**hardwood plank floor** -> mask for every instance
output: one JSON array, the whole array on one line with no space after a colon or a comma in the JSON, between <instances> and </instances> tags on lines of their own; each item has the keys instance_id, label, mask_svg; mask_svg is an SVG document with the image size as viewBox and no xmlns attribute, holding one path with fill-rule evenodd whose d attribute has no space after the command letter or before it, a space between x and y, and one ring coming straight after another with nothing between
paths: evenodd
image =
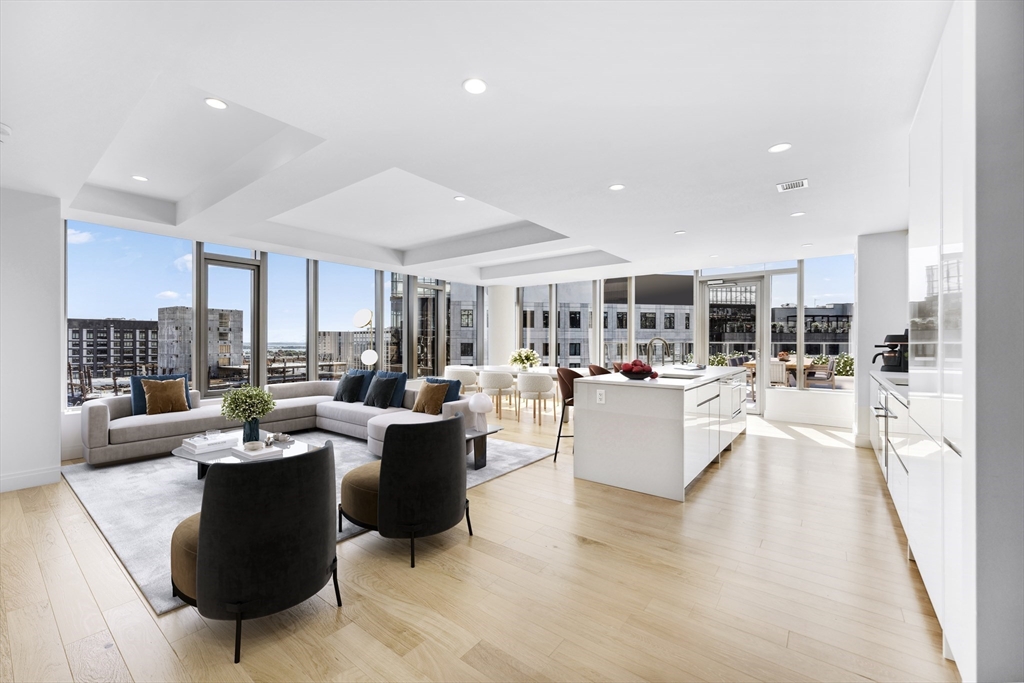
<instances>
[{"instance_id":1,"label":"hardwood plank floor","mask_svg":"<svg viewBox=\"0 0 1024 683\"><path fill-rule=\"evenodd\" d=\"M767 422L751 416L746 434L690 487L684 504L573 479L572 440L563 440L557 464L549 458L470 490L475 537L462 526L417 544L417 569L408 568L407 544L368 533L337 546L344 608L335 607L332 586L291 611L243 624L242 664L232 664L233 624L203 619L192 607L156 617L66 483L0 495L0 680L53 680L344 681L418 680L423 681L765 681L960 680L955 665L942 658L941 633L871 451L854 448L849 430ZM541 427L507 409L498 438L551 448L558 427L549 410Z\"/></svg>"}]
</instances>

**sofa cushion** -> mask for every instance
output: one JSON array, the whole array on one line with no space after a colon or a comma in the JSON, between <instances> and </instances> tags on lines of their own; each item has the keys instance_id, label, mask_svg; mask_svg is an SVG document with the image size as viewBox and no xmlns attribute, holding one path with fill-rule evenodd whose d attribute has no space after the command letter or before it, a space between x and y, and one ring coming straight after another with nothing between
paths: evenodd
<instances>
[{"instance_id":1,"label":"sofa cushion","mask_svg":"<svg viewBox=\"0 0 1024 683\"><path fill-rule=\"evenodd\" d=\"M401 408L377 408L360 403L346 403L335 401L327 401L316 404L316 415L331 420L365 426L371 418L387 413L409 412Z\"/></svg>"},{"instance_id":2,"label":"sofa cushion","mask_svg":"<svg viewBox=\"0 0 1024 683\"><path fill-rule=\"evenodd\" d=\"M167 375L155 375L131 376L129 380L130 384L132 414L137 416L146 414L146 399L141 380L145 379L152 380L164 380L184 378L186 383L188 382L188 374L169 374ZM192 407L190 394L186 392L186 401L190 410Z\"/></svg>"},{"instance_id":3,"label":"sofa cushion","mask_svg":"<svg viewBox=\"0 0 1024 683\"><path fill-rule=\"evenodd\" d=\"M374 417L367 424L367 439L383 442L387 428L392 424L420 424L443 419L441 415L429 415L425 413L405 410Z\"/></svg>"},{"instance_id":4,"label":"sofa cushion","mask_svg":"<svg viewBox=\"0 0 1024 683\"><path fill-rule=\"evenodd\" d=\"M375 377L380 378L395 378L398 380L393 392L389 406L398 408L402 406L408 377L407 373L403 372L377 371Z\"/></svg>"},{"instance_id":5,"label":"sofa cushion","mask_svg":"<svg viewBox=\"0 0 1024 683\"><path fill-rule=\"evenodd\" d=\"M373 377L376 373L376 371L372 370L350 369L347 374L352 375L357 374L365 377L359 396L359 401L365 401L365 400L369 386Z\"/></svg>"},{"instance_id":6,"label":"sofa cushion","mask_svg":"<svg viewBox=\"0 0 1024 683\"><path fill-rule=\"evenodd\" d=\"M142 379L141 383L145 394L147 416L174 412L181 412L189 410L184 378L166 380L154 380Z\"/></svg>"},{"instance_id":7,"label":"sofa cushion","mask_svg":"<svg viewBox=\"0 0 1024 683\"><path fill-rule=\"evenodd\" d=\"M276 400L275 409L261 419L261 423L268 423L316 416L316 405L326 401L332 401L330 396L319 395Z\"/></svg>"},{"instance_id":8,"label":"sofa cushion","mask_svg":"<svg viewBox=\"0 0 1024 683\"><path fill-rule=\"evenodd\" d=\"M444 398L444 402L449 402L459 400L461 393L461 381L459 380L436 377L425 377L427 383L436 384L447 384L448 386L447 392Z\"/></svg>"},{"instance_id":9,"label":"sofa cushion","mask_svg":"<svg viewBox=\"0 0 1024 683\"><path fill-rule=\"evenodd\" d=\"M337 390L334 395L333 400L349 403L353 403L359 401L359 397L366 379L365 375L354 374L345 375L339 382Z\"/></svg>"},{"instance_id":10,"label":"sofa cushion","mask_svg":"<svg viewBox=\"0 0 1024 683\"><path fill-rule=\"evenodd\" d=\"M239 423L229 420L220 413L221 405L217 404L203 406L184 412L155 415L135 415L111 421L109 427L109 439L111 444L118 444L150 440L174 436L188 436L210 429L222 429L237 428Z\"/></svg>"},{"instance_id":11,"label":"sofa cushion","mask_svg":"<svg viewBox=\"0 0 1024 683\"><path fill-rule=\"evenodd\" d=\"M330 397L334 396L338 384L338 380L315 380L311 381L289 382L274 384L270 384L265 387L271 394L275 401L285 399L319 395Z\"/></svg>"}]
</instances>

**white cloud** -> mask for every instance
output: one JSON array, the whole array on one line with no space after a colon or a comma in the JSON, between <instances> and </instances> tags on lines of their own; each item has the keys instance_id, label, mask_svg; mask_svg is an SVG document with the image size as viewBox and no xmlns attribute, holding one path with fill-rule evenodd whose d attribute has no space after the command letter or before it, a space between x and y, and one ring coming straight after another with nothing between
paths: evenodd
<instances>
[{"instance_id":1,"label":"white cloud","mask_svg":"<svg viewBox=\"0 0 1024 683\"><path fill-rule=\"evenodd\" d=\"M157 294L155 298L164 299L177 299L180 297L179 293L173 291L164 291Z\"/></svg>"},{"instance_id":2,"label":"white cloud","mask_svg":"<svg viewBox=\"0 0 1024 683\"><path fill-rule=\"evenodd\" d=\"M181 272L192 272L192 254L186 254L174 260L174 266Z\"/></svg>"},{"instance_id":3,"label":"white cloud","mask_svg":"<svg viewBox=\"0 0 1024 683\"><path fill-rule=\"evenodd\" d=\"M90 232L77 230L72 228L67 228L67 244L81 244L93 241L95 236Z\"/></svg>"}]
</instances>

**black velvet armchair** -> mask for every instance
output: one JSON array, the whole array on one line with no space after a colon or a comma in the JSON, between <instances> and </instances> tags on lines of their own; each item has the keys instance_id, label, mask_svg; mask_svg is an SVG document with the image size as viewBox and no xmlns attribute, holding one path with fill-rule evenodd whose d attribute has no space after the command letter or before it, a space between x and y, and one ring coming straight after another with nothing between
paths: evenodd
<instances>
[{"instance_id":1,"label":"black velvet armchair","mask_svg":"<svg viewBox=\"0 0 1024 683\"><path fill-rule=\"evenodd\" d=\"M333 578L338 607L342 605L338 583L334 513L337 499L333 446L329 441L325 447L295 457L239 464L213 464L206 475L201 512L181 523L172 538L172 587L175 595L195 607L206 618L236 621L235 663L240 659L241 621L283 611L312 597Z\"/></svg>"},{"instance_id":2,"label":"black velvet armchair","mask_svg":"<svg viewBox=\"0 0 1024 683\"><path fill-rule=\"evenodd\" d=\"M339 527L342 516L357 525L379 532L383 538L410 538L411 567L415 567L415 539L440 533L457 525L465 516L470 536L472 532L466 488L466 441L463 415L459 414L446 420L415 424L391 424L385 433L381 460L358 467L345 475L341 487L341 503L339 507Z\"/></svg>"}]
</instances>

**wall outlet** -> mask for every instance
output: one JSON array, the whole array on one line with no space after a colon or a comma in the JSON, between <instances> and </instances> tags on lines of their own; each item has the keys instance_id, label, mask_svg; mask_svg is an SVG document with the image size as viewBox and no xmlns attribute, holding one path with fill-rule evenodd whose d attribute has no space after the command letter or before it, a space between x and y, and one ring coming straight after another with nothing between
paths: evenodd
<instances>
[{"instance_id":1,"label":"wall outlet","mask_svg":"<svg viewBox=\"0 0 1024 683\"><path fill-rule=\"evenodd\" d=\"M605 390L596 390L596 404L605 404Z\"/></svg>"}]
</instances>

